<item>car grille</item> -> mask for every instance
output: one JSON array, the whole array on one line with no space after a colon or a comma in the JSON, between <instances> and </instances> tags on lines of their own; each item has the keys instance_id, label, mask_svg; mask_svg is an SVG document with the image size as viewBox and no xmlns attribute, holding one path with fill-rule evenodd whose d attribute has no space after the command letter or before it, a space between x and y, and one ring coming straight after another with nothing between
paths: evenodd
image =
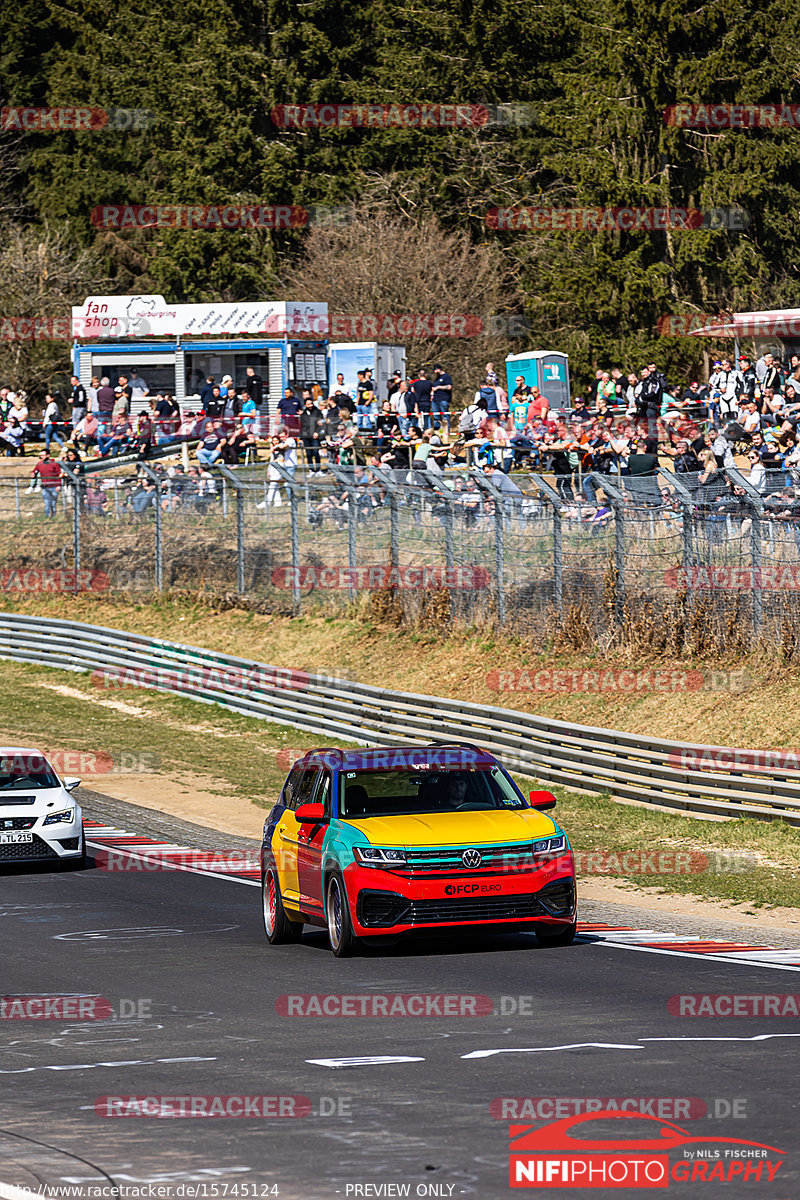
<instances>
[{"instance_id":1,"label":"car grille","mask_svg":"<svg viewBox=\"0 0 800 1200\"><path fill-rule=\"evenodd\" d=\"M36 823L37 817L16 817L12 818L0 816L0 832L11 830L26 830L31 828Z\"/></svg>"},{"instance_id":2,"label":"car grille","mask_svg":"<svg viewBox=\"0 0 800 1200\"><path fill-rule=\"evenodd\" d=\"M34 804L36 800L36 796L18 795L12 795L9 793L0 793L0 806L9 807L28 805Z\"/></svg>"},{"instance_id":3,"label":"car grille","mask_svg":"<svg viewBox=\"0 0 800 1200\"><path fill-rule=\"evenodd\" d=\"M33 842L13 844L0 844L0 862L37 859L54 859L60 856L42 839L35 835Z\"/></svg>"},{"instance_id":4,"label":"car grille","mask_svg":"<svg viewBox=\"0 0 800 1200\"><path fill-rule=\"evenodd\" d=\"M445 922L465 922L498 919L515 919L546 915L546 911L534 895L520 895L483 898L417 900L410 907L410 921L416 925Z\"/></svg>"},{"instance_id":5,"label":"car grille","mask_svg":"<svg viewBox=\"0 0 800 1200\"><path fill-rule=\"evenodd\" d=\"M401 925L423 926L432 924L525 919L535 917L571 917L575 902L574 884L571 877L554 881L535 893L486 897L442 898L409 900L397 893L374 891L362 891L358 898L357 915L360 925L374 928Z\"/></svg>"},{"instance_id":6,"label":"car grille","mask_svg":"<svg viewBox=\"0 0 800 1200\"><path fill-rule=\"evenodd\" d=\"M530 869L533 863L532 841L502 845L445 847L431 850L406 850L406 874L419 875L424 873L445 871L449 874L469 873L489 871L506 871L525 868ZM481 854L481 865L473 868L465 867L461 857L467 849L475 849Z\"/></svg>"}]
</instances>

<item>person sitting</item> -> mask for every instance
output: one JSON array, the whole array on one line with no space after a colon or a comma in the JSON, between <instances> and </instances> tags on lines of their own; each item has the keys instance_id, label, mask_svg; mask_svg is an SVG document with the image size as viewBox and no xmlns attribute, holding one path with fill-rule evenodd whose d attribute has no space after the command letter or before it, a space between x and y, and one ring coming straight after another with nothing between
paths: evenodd
<instances>
[{"instance_id":1,"label":"person sitting","mask_svg":"<svg viewBox=\"0 0 800 1200\"><path fill-rule=\"evenodd\" d=\"M223 435L222 426L220 420L214 419L206 429L202 437L201 443L196 452L198 461L204 466L210 466L221 457L226 441Z\"/></svg>"},{"instance_id":2,"label":"person sitting","mask_svg":"<svg viewBox=\"0 0 800 1200\"><path fill-rule=\"evenodd\" d=\"M108 509L108 499L105 493L101 488L99 480L95 478L90 478L85 493L85 508L87 512L93 515L104 515Z\"/></svg>"},{"instance_id":3,"label":"person sitting","mask_svg":"<svg viewBox=\"0 0 800 1200\"><path fill-rule=\"evenodd\" d=\"M257 440L252 430L243 426L226 438L221 458L224 463L233 466L237 465L240 459L249 449L254 460L257 458Z\"/></svg>"},{"instance_id":4,"label":"person sitting","mask_svg":"<svg viewBox=\"0 0 800 1200\"><path fill-rule=\"evenodd\" d=\"M24 456L24 448L23 443L25 430L18 420L12 416L9 417L0 433L0 437L5 444L5 456Z\"/></svg>"},{"instance_id":5,"label":"person sitting","mask_svg":"<svg viewBox=\"0 0 800 1200\"><path fill-rule=\"evenodd\" d=\"M138 515L143 515L147 508L155 507L158 502L158 495L155 483L152 479L148 478L140 481L138 488L132 495L131 500L131 507L134 513Z\"/></svg>"},{"instance_id":6,"label":"person sitting","mask_svg":"<svg viewBox=\"0 0 800 1200\"><path fill-rule=\"evenodd\" d=\"M85 452L92 446L97 447L100 426L96 414L90 412L79 421L73 432L72 440L77 447Z\"/></svg>"},{"instance_id":7,"label":"person sitting","mask_svg":"<svg viewBox=\"0 0 800 1200\"><path fill-rule=\"evenodd\" d=\"M112 426L111 435L106 437L98 436L98 442L99 454L101 458L110 457L120 454L126 448L133 434L132 428L129 420L125 417Z\"/></svg>"},{"instance_id":8,"label":"person sitting","mask_svg":"<svg viewBox=\"0 0 800 1200\"><path fill-rule=\"evenodd\" d=\"M308 520L309 524L315 527L321 527L326 516L331 516L339 528L343 528L347 523L349 507L349 494L346 488L337 494L332 492L316 505L309 514Z\"/></svg>"}]
</instances>

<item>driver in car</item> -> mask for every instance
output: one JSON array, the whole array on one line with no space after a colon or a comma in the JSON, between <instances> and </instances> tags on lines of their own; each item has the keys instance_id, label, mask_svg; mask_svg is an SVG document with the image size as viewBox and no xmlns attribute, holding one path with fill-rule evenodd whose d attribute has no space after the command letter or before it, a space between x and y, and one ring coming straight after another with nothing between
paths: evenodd
<instances>
[{"instance_id":1,"label":"driver in car","mask_svg":"<svg viewBox=\"0 0 800 1200\"><path fill-rule=\"evenodd\" d=\"M445 791L441 803L441 807L456 809L467 801L468 780L462 773L452 773L447 778L445 784Z\"/></svg>"}]
</instances>

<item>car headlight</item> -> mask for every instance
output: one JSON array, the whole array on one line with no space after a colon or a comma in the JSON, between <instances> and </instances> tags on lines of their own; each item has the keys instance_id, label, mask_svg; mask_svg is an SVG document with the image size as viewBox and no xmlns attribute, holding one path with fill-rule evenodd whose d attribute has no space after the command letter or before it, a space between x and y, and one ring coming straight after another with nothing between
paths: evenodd
<instances>
[{"instance_id":1,"label":"car headlight","mask_svg":"<svg viewBox=\"0 0 800 1200\"><path fill-rule=\"evenodd\" d=\"M401 849L366 846L355 846L354 853L357 861L366 866L391 866L406 863L406 852Z\"/></svg>"},{"instance_id":2,"label":"car headlight","mask_svg":"<svg viewBox=\"0 0 800 1200\"><path fill-rule=\"evenodd\" d=\"M535 840L532 845L533 855L535 859L555 856L566 852L566 838L564 834L548 838Z\"/></svg>"},{"instance_id":3,"label":"car headlight","mask_svg":"<svg viewBox=\"0 0 800 1200\"><path fill-rule=\"evenodd\" d=\"M46 817L43 823L45 826L63 822L72 822L74 817L74 810L70 809L50 814Z\"/></svg>"}]
</instances>

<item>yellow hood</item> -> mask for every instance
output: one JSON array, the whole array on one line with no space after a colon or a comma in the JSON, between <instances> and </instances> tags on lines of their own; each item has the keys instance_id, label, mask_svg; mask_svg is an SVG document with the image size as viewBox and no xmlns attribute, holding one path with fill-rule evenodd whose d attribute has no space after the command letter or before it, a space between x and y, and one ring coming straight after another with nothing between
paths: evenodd
<instances>
[{"instance_id":1,"label":"yellow hood","mask_svg":"<svg viewBox=\"0 0 800 1200\"><path fill-rule=\"evenodd\" d=\"M545 814L533 809L516 810L500 809L456 812L346 819L349 824L364 834L374 846L432 848L441 846L501 844L552 836L555 830L554 822Z\"/></svg>"}]
</instances>

